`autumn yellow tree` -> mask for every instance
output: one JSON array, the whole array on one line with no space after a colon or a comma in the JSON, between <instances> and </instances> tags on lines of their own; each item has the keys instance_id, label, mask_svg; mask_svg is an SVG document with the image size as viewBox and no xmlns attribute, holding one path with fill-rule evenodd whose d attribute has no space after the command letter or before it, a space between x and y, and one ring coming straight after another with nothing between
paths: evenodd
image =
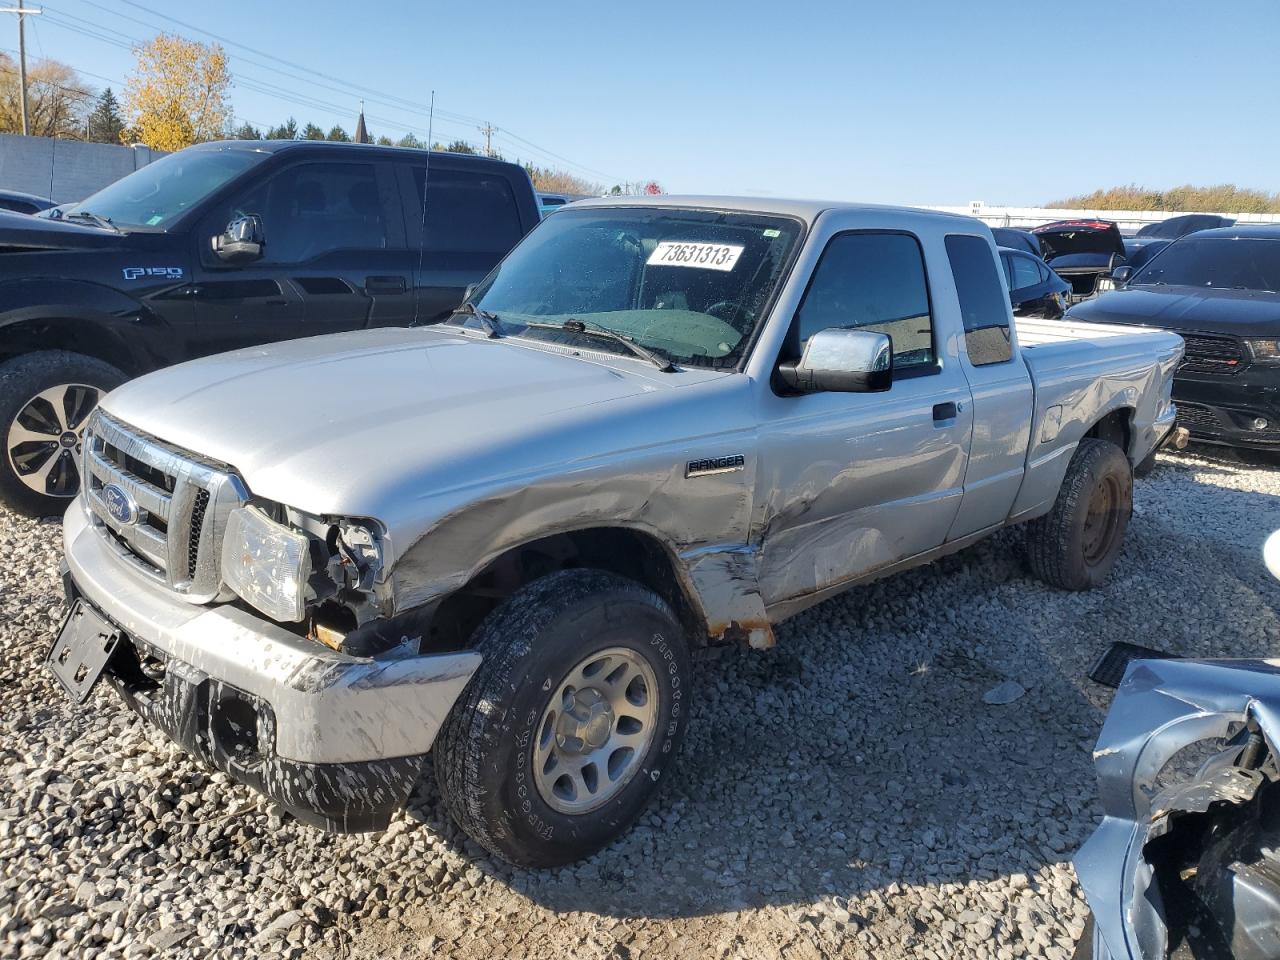
<instances>
[{"instance_id":1,"label":"autumn yellow tree","mask_svg":"<svg viewBox=\"0 0 1280 960\"><path fill-rule=\"evenodd\" d=\"M167 34L160 34L147 43L135 48L136 66L125 87L124 104L128 127L122 138L130 142L139 142L158 150L171 151L181 149L194 143L221 138L231 116L228 94L230 79L225 51L217 44L208 45Z\"/></svg>"}]
</instances>

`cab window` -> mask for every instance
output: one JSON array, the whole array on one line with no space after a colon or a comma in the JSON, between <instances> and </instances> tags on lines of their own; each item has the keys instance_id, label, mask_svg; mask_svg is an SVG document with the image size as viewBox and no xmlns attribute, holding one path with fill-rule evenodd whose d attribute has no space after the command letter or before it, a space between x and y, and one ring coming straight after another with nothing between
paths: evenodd
<instances>
[{"instance_id":1,"label":"cab window","mask_svg":"<svg viewBox=\"0 0 1280 960\"><path fill-rule=\"evenodd\" d=\"M1010 361L1012 354L1008 296L1000 278L989 242L983 238L969 235L948 235L944 240L961 310L968 358L973 365L980 366ZM1022 257L1014 257L1014 288L1019 286L1017 270Z\"/></svg>"},{"instance_id":2,"label":"cab window","mask_svg":"<svg viewBox=\"0 0 1280 960\"><path fill-rule=\"evenodd\" d=\"M281 264L303 263L340 250L375 251L395 246L389 232L390 217L379 189L375 165L370 163L306 162L288 167L236 197L207 222L211 232L219 232L232 218L252 214L261 217L267 242L262 263Z\"/></svg>"},{"instance_id":3,"label":"cab window","mask_svg":"<svg viewBox=\"0 0 1280 960\"><path fill-rule=\"evenodd\" d=\"M797 357L812 334L827 328L865 329L885 333L892 340L895 372L931 366L935 363L932 317L922 249L914 236L903 233L854 232L837 235L826 246L793 323L794 353Z\"/></svg>"}]
</instances>

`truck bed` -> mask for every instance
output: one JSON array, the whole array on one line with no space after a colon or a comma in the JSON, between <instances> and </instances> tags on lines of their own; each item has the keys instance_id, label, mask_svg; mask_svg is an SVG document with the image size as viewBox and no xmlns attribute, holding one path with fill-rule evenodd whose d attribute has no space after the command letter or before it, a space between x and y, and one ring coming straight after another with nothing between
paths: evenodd
<instances>
[{"instance_id":1,"label":"truck bed","mask_svg":"<svg viewBox=\"0 0 1280 960\"><path fill-rule=\"evenodd\" d=\"M1024 483L1015 506L1015 515L1034 516L1046 509L1056 495L1069 460L1081 436L1104 417L1119 410L1126 424L1130 463L1139 463L1174 424L1169 395L1172 373L1182 355L1183 342L1176 334L1150 327L1077 323L1065 320L1016 319L1015 325L1021 354L1031 376L1035 396Z\"/></svg>"},{"instance_id":2,"label":"truck bed","mask_svg":"<svg viewBox=\"0 0 1280 960\"><path fill-rule=\"evenodd\" d=\"M1088 341L1098 343L1112 340L1117 337L1142 336L1141 342L1145 344L1151 342L1144 338L1146 334L1155 333L1168 334L1159 328L1130 325L1082 323L1067 320L1059 320L1024 318L1014 318L1020 346L1025 349L1068 341Z\"/></svg>"}]
</instances>

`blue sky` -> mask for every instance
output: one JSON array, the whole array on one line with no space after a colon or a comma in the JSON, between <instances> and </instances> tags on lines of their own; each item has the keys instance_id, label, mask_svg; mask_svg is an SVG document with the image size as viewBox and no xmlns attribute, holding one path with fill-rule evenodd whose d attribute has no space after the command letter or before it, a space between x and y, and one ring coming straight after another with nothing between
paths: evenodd
<instances>
[{"instance_id":1,"label":"blue sky","mask_svg":"<svg viewBox=\"0 0 1280 960\"><path fill-rule=\"evenodd\" d=\"M259 51L228 44L236 115L267 126L289 117L353 129L363 85L371 130L397 138L410 129L425 138L430 91L436 90L436 139L480 140L479 120L500 128L496 143L508 157L559 165L603 183L655 178L670 192L746 193L908 203L1032 205L1099 187L1134 182L1156 188L1230 181L1271 191L1280 190L1280 134L1270 116L1280 85L1275 44L1280 32L1280 4L1270 0L1036 3L1031 0L903 0L885 4L700 0L640 3L380 0L217 0L49 0L46 16L29 18L28 53L68 61L96 85L119 85L131 67L130 41L164 29L207 41L200 28ZM16 48L16 26L0 19L0 50ZM299 71L285 61L327 74L333 82ZM420 106L374 102L382 94Z\"/></svg>"}]
</instances>

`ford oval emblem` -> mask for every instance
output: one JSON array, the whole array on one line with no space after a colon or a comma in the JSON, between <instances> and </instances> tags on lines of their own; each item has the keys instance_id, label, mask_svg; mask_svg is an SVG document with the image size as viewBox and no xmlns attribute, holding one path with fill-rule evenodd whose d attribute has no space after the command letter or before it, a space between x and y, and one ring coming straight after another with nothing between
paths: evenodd
<instances>
[{"instance_id":1,"label":"ford oval emblem","mask_svg":"<svg viewBox=\"0 0 1280 960\"><path fill-rule=\"evenodd\" d=\"M137 503L128 491L116 484L110 483L103 486L102 497L108 513L111 518L121 525L131 525L137 522L139 517L139 508Z\"/></svg>"}]
</instances>

